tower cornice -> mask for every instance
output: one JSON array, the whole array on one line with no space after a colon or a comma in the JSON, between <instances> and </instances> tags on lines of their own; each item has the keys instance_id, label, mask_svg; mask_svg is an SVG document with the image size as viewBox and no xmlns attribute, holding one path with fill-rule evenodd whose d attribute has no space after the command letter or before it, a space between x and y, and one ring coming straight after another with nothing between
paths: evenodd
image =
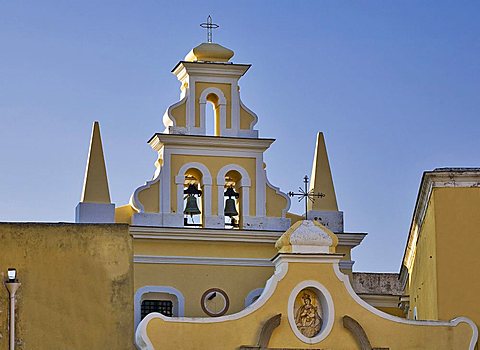
<instances>
[{"instance_id":1,"label":"tower cornice","mask_svg":"<svg viewBox=\"0 0 480 350\"><path fill-rule=\"evenodd\" d=\"M212 148L225 149L231 148L255 150L263 152L268 149L275 139L271 139L227 137L212 136L194 135L168 134L156 133L148 142L153 149L158 152L164 145L190 148L193 147Z\"/></svg>"},{"instance_id":2,"label":"tower cornice","mask_svg":"<svg viewBox=\"0 0 480 350\"><path fill-rule=\"evenodd\" d=\"M251 66L250 64L236 64L230 63L208 62L193 62L181 61L172 69L172 73L177 76L180 81L184 80L186 76L191 75L205 75L221 77L239 78L245 74Z\"/></svg>"}]
</instances>

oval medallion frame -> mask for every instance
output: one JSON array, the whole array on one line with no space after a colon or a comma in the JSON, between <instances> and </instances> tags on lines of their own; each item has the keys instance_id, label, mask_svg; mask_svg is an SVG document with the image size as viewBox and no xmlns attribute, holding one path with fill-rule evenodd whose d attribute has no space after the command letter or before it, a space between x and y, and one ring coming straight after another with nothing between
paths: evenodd
<instances>
[{"instance_id":1,"label":"oval medallion frame","mask_svg":"<svg viewBox=\"0 0 480 350\"><path fill-rule=\"evenodd\" d=\"M327 288L317 281L311 280L305 280L307 281L300 282L292 291L289 297L288 304L288 318L290 326L295 335L303 342L307 344L315 344L325 339L330 333L333 327L335 317L333 300ZM315 293L322 308L322 312L323 324L318 334L311 338L307 337L301 333L296 324L295 315L295 301L300 292L305 289L309 289Z\"/></svg>"}]
</instances>

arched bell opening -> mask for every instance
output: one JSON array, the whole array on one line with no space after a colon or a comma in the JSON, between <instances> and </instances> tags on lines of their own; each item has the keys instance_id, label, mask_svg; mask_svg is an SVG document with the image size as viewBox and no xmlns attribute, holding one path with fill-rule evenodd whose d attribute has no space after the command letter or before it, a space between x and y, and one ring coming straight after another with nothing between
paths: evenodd
<instances>
[{"instance_id":1,"label":"arched bell opening","mask_svg":"<svg viewBox=\"0 0 480 350\"><path fill-rule=\"evenodd\" d=\"M203 90L199 98L198 103L200 122L200 127L206 135L221 136L224 134L226 127L226 116L227 108L226 110L227 102L225 96L221 90L213 87L210 87Z\"/></svg>"},{"instance_id":2,"label":"arched bell opening","mask_svg":"<svg viewBox=\"0 0 480 350\"><path fill-rule=\"evenodd\" d=\"M242 206L242 202L240 199L240 194L241 174L235 170L231 170L225 174L224 197L224 208L225 224L225 228L237 229L243 225L242 214L243 210Z\"/></svg>"},{"instance_id":3,"label":"arched bell opening","mask_svg":"<svg viewBox=\"0 0 480 350\"><path fill-rule=\"evenodd\" d=\"M220 121L220 110L219 99L217 95L212 93L207 95L206 99L205 110L205 134L212 136L220 136L221 132Z\"/></svg>"},{"instance_id":4,"label":"arched bell opening","mask_svg":"<svg viewBox=\"0 0 480 350\"><path fill-rule=\"evenodd\" d=\"M185 172L183 188L183 202L184 226L202 227L205 221L204 216L204 188L202 180L202 173L198 169L192 168Z\"/></svg>"}]
</instances>

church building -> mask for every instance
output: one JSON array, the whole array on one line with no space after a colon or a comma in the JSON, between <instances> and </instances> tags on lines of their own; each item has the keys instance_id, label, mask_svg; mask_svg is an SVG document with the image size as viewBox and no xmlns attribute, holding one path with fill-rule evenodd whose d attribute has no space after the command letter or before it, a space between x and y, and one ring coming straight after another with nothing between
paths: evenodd
<instances>
[{"instance_id":1,"label":"church building","mask_svg":"<svg viewBox=\"0 0 480 350\"><path fill-rule=\"evenodd\" d=\"M4 276L6 288L0 292L0 350L29 349L139 349L144 350L199 349L290 349L471 349L476 349L480 316L477 306L480 283L474 276L480 265L476 250L480 245L480 168L444 168L424 173L400 273L386 274L353 272L352 250L361 244L367 232L345 232L343 211L339 211L324 133L318 132L310 176L304 179L305 188L298 193L284 192L269 181L264 152L275 152L274 139L261 138L256 126L259 118L241 98L239 82L251 66L234 62L232 50L209 40L193 49L171 69L179 82L180 96L165 110L162 129L154 130L148 143L157 156L151 178L140 184L122 204L114 204L111 200L99 122L93 123L83 188L73 224L0 223L0 244L8 249L0 258L0 268L10 267L17 275ZM290 212L290 199L299 196L306 202L305 214Z\"/></svg>"}]
</instances>

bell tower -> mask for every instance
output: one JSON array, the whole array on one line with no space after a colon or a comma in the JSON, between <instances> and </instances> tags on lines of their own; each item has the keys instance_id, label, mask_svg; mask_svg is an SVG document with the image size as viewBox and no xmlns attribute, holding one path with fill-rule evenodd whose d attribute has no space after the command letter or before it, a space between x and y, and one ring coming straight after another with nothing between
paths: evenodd
<instances>
[{"instance_id":1,"label":"bell tower","mask_svg":"<svg viewBox=\"0 0 480 350\"><path fill-rule=\"evenodd\" d=\"M135 190L131 198L130 205L133 210L131 224L138 225L174 227L223 228L250 230L272 230L285 231L290 225L290 220L285 216L291 204L288 196L269 183L266 174L263 154L275 140L259 138L258 131L254 129L258 119L255 113L244 105L240 97L239 79L250 69L250 64L239 64L231 62L235 52L214 42L205 42L194 48L171 70L180 82L180 100L167 108L163 118L164 132L154 134L148 143L158 155L155 174L152 180ZM206 114L207 103L213 106L214 135L207 135Z\"/></svg>"},{"instance_id":2,"label":"bell tower","mask_svg":"<svg viewBox=\"0 0 480 350\"><path fill-rule=\"evenodd\" d=\"M164 125L166 126L165 133L172 134L199 135L206 135L206 103L212 103L214 111L214 136L258 138L258 131L252 129L257 122L257 116L244 105L240 98L238 81L251 66L246 64L235 64L228 61L234 56L234 52L216 43L203 43L190 51L185 58L176 65L172 71L181 83L181 100L168 108L163 118Z\"/></svg>"}]
</instances>

